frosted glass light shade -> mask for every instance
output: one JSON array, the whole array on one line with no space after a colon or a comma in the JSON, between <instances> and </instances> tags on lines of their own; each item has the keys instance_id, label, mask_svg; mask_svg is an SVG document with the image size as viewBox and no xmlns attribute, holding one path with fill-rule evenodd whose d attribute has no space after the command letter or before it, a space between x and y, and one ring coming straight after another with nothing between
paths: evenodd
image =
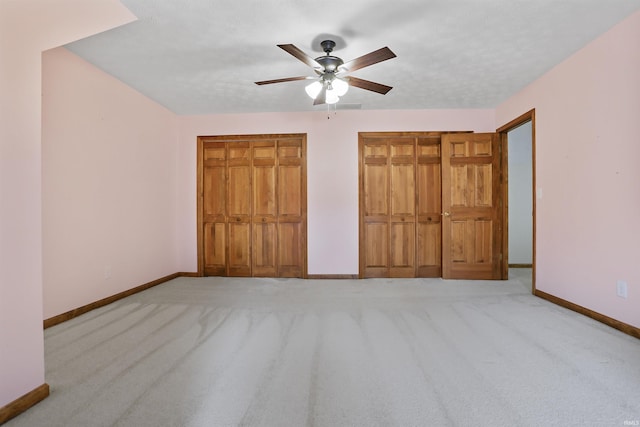
<instances>
[{"instance_id":1,"label":"frosted glass light shade","mask_svg":"<svg viewBox=\"0 0 640 427\"><path fill-rule=\"evenodd\" d=\"M339 97L337 94L335 89L333 90L327 90L326 93L326 103L329 104L334 104L338 102L339 101Z\"/></svg>"},{"instance_id":2,"label":"frosted glass light shade","mask_svg":"<svg viewBox=\"0 0 640 427\"><path fill-rule=\"evenodd\" d=\"M346 94L349 88L349 86L347 82L338 78L335 78L331 83L332 86L337 96L342 96Z\"/></svg>"},{"instance_id":3,"label":"frosted glass light shade","mask_svg":"<svg viewBox=\"0 0 640 427\"><path fill-rule=\"evenodd\" d=\"M314 82L310 84L305 87L305 90L309 97L313 98L311 99L316 99L316 98L320 92L323 86L323 84L319 81L314 81Z\"/></svg>"},{"instance_id":4,"label":"frosted glass light shade","mask_svg":"<svg viewBox=\"0 0 640 427\"><path fill-rule=\"evenodd\" d=\"M339 101L339 97L345 95L349 88L349 86L347 82L338 78L334 78L328 85L326 92L326 104L334 104ZM324 85L322 81L317 80L306 86L305 90L309 97L315 100L323 89Z\"/></svg>"}]
</instances>

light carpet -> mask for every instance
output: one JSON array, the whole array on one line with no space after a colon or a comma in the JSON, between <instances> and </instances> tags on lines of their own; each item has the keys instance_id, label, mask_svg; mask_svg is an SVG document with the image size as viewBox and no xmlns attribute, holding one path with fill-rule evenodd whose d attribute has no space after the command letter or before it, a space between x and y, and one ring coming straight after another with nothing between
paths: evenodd
<instances>
[{"instance_id":1,"label":"light carpet","mask_svg":"<svg viewBox=\"0 0 640 427\"><path fill-rule=\"evenodd\" d=\"M532 296L530 270L513 270L510 281L446 281L438 279L304 280L289 279L179 278L45 330L46 381L51 385L51 397L7 423L6 427L35 426L237 426L613 426L636 425L640 419L640 341L593 320Z\"/></svg>"}]
</instances>

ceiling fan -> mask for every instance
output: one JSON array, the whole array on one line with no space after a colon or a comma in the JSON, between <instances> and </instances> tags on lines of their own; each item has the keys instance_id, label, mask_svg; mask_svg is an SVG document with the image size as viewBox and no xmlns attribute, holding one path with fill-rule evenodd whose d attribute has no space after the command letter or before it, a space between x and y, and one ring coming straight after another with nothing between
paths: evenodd
<instances>
[{"instance_id":1,"label":"ceiling fan","mask_svg":"<svg viewBox=\"0 0 640 427\"><path fill-rule=\"evenodd\" d=\"M258 85L262 85L302 80L315 80L305 88L308 95L314 100L313 105L328 104L334 104L347 92L348 88L352 86L382 94L388 93L392 87L378 83L346 75L353 71L396 57L394 53L387 47L379 49L345 63L341 58L331 55L336 43L331 40L325 40L320 43L326 55L314 59L292 44L276 45L312 68L317 75L313 77L301 76L254 82Z\"/></svg>"}]
</instances>

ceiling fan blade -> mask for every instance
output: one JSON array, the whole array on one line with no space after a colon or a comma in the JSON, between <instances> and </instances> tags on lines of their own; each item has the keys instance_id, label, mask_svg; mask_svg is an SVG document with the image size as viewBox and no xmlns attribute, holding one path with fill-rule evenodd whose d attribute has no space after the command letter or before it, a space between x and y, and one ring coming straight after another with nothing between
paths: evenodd
<instances>
[{"instance_id":1,"label":"ceiling fan blade","mask_svg":"<svg viewBox=\"0 0 640 427\"><path fill-rule=\"evenodd\" d=\"M317 105L325 104L326 102L326 93L327 89L326 86L323 86L323 87L318 95L314 100L313 104L314 106Z\"/></svg>"},{"instance_id":2,"label":"ceiling fan blade","mask_svg":"<svg viewBox=\"0 0 640 427\"><path fill-rule=\"evenodd\" d=\"M301 76L296 76L298 77L293 77L270 80L254 82L258 85L263 85L277 83L294 81L310 79L315 79L315 77Z\"/></svg>"},{"instance_id":3,"label":"ceiling fan blade","mask_svg":"<svg viewBox=\"0 0 640 427\"><path fill-rule=\"evenodd\" d=\"M392 87L378 83L358 78L354 77L349 77L348 79L349 85L363 89L379 93L384 94L388 93L392 88Z\"/></svg>"},{"instance_id":4,"label":"ceiling fan blade","mask_svg":"<svg viewBox=\"0 0 640 427\"><path fill-rule=\"evenodd\" d=\"M292 44L282 44L277 46L309 66L313 68L322 68L322 66L314 59Z\"/></svg>"},{"instance_id":5,"label":"ceiling fan blade","mask_svg":"<svg viewBox=\"0 0 640 427\"><path fill-rule=\"evenodd\" d=\"M340 71L350 72L396 57L395 53L394 53L387 47L385 47L369 53L355 59L351 60L339 67Z\"/></svg>"}]
</instances>

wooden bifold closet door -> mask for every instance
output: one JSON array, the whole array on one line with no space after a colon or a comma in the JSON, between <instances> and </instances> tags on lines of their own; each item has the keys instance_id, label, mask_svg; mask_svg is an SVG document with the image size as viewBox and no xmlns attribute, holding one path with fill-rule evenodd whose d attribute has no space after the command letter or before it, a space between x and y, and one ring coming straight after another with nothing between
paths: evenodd
<instances>
[{"instance_id":1,"label":"wooden bifold closet door","mask_svg":"<svg viewBox=\"0 0 640 427\"><path fill-rule=\"evenodd\" d=\"M441 277L441 225L440 132L391 133L359 133L360 177L360 277Z\"/></svg>"},{"instance_id":2,"label":"wooden bifold closet door","mask_svg":"<svg viewBox=\"0 0 640 427\"><path fill-rule=\"evenodd\" d=\"M205 275L283 277L306 277L306 136L299 134L286 135L262 135L203 137L198 138L199 192L199 271Z\"/></svg>"},{"instance_id":3,"label":"wooden bifold closet door","mask_svg":"<svg viewBox=\"0 0 640 427\"><path fill-rule=\"evenodd\" d=\"M359 134L359 145L360 277L436 277L464 279L500 279L503 268L502 239L500 147L496 133L481 134L454 132L382 132Z\"/></svg>"}]
</instances>

